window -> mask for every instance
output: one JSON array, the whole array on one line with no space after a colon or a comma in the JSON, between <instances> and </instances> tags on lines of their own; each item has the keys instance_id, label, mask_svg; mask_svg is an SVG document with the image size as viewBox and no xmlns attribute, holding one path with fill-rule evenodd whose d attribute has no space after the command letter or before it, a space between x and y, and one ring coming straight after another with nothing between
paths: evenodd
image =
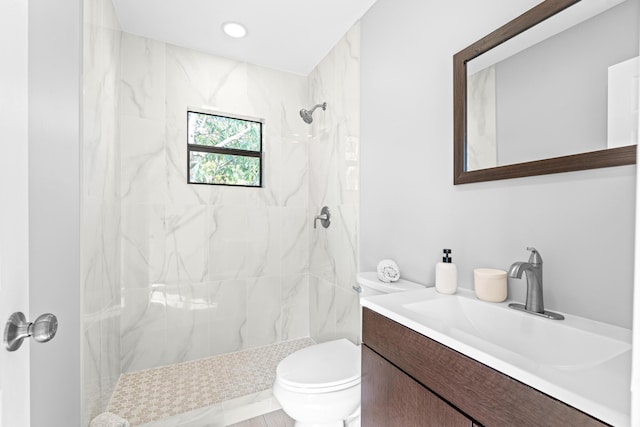
<instances>
[{"instance_id":1,"label":"window","mask_svg":"<svg viewBox=\"0 0 640 427\"><path fill-rule=\"evenodd\" d=\"M199 112L189 110L187 114L188 134L187 148L188 152L188 183L258 187L262 187L262 132L263 122L259 119L242 118L219 114Z\"/></svg>"}]
</instances>

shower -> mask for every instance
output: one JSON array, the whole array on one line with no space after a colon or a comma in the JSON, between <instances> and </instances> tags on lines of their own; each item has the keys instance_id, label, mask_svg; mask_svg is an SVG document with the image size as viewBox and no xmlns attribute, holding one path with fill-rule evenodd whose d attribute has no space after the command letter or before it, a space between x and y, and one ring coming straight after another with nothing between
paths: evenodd
<instances>
[{"instance_id":1,"label":"shower","mask_svg":"<svg viewBox=\"0 0 640 427\"><path fill-rule=\"evenodd\" d=\"M301 109L300 111L300 115L304 121L308 124L311 124L313 120L312 115L315 110L319 107L326 111L327 103L325 102L321 104L316 104L311 110Z\"/></svg>"}]
</instances>

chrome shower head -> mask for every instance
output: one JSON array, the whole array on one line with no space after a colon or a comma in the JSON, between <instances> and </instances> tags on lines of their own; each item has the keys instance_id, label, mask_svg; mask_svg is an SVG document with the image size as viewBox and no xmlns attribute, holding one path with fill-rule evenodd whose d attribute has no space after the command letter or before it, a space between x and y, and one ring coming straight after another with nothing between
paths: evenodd
<instances>
[{"instance_id":1,"label":"chrome shower head","mask_svg":"<svg viewBox=\"0 0 640 427\"><path fill-rule=\"evenodd\" d=\"M325 101L324 103L320 104L316 104L311 110L301 109L300 111L300 115L304 122L308 124L311 124L313 120L312 115L315 110L320 107L324 110L326 110L327 104Z\"/></svg>"},{"instance_id":2,"label":"chrome shower head","mask_svg":"<svg viewBox=\"0 0 640 427\"><path fill-rule=\"evenodd\" d=\"M304 122L308 123L306 124L311 124L313 120L312 115L312 113L305 109L301 109L300 111L300 115Z\"/></svg>"}]
</instances>

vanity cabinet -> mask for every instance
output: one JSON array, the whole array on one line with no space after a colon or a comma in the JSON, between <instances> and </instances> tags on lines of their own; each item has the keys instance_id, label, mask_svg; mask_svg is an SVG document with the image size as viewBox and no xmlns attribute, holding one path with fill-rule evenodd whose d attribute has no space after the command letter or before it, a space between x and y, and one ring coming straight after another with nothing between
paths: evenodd
<instances>
[{"instance_id":1,"label":"vanity cabinet","mask_svg":"<svg viewBox=\"0 0 640 427\"><path fill-rule=\"evenodd\" d=\"M443 400L389 362L371 350L365 344L362 348L362 388L363 392L362 401L362 426L368 427L413 426L436 427L472 427L472 421Z\"/></svg>"},{"instance_id":2,"label":"vanity cabinet","mask_svg":"<svg viewBox=\"0 0 640 427\"><path fill-rule=\"evenodd\" d=\"M607 425L588 415L545 394L447 347L365 307L363 313L362 380L362 427L391 426L509 426L575 426L586 427Z\"/></svg>"}]
</instances>

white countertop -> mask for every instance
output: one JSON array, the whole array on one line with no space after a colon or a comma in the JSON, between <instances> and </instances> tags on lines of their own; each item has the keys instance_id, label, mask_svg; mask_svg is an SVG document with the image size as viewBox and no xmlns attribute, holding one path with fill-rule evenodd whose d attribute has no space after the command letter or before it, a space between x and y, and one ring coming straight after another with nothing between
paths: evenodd
<instances>
[{"instance_id":1,"label":"white countertop","mask_svg":"<svg viewBox=\"0 0 640 427\"><path fill-rule=\"evenodd\" d=\"M503 373L607 423L617 426L628 426L630 422L631 330L565 314L564 326L584 330L586 324L598 333L613 337L621 342L629 343L629 349L601 363L591 366L567 367L551 366L543 364L503 347L489 344L466 333L461 333L452 325L447 326L447 321L436 321L404 306L427 299L448 297L437 293L433 287L421 290L374 296L360 299L362 305L444 345ZM477 300L473 291L459 288L455 297ZM506 307L510 301L500 303L481 302L481 303ZM556 322L555 320L541 319L546 322ZM533 316L527 313L520 313L524 316Z\"/></svg>"}]
</instances>

